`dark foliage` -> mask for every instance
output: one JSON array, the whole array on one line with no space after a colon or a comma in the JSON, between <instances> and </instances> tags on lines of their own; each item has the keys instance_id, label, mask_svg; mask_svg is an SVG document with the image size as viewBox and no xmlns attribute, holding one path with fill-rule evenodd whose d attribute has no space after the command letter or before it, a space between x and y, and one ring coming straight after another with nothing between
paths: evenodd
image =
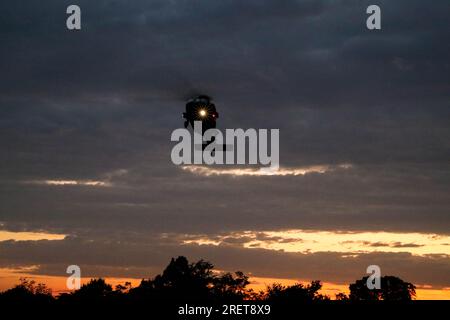
<instances>
[{"instance_id":1,"label":"dark foliage","mask_svg":"<svg viewBox=\"0 0 450 320\"><path fill-rule=\"evenodd\" d=\"M318 293L318 292L322 287L321 281L312 281L311 284L305 286L301 283L290 286L283 286L280 284L274 284L268 287L266 292L264 296L266 300L272 302L276 303L280 302L293 303L298 303L318 301L328 300L328 297Z\"/></svg>"},{"instance_id":2,"label":"dark foliage","mask_svg":"<svg viewBox=\"0 0 450 320\"><path fill-rule=\"evenodd\" d=\"M119 285L114 288L102 279L92 279L86 284L82 285L80 289L54 297L51 291L43 284L36 284L33 280L21 279L21 283L13 288L0 293L0 303L18 302L25 303L30 302L40 304L55 304L59 305L76 304L82 305L90 303L112 305L136 303L149 304L168 303L238 303L244 301L263 301L273 304L285 303L289 304L306 303L314 303L329 300L329 297L318 293L322 287L321 281L312 281L308 286L300 283L290 286L284 286L280 284L269 285L264 292L255 292L247 287L249 283L248 276L241 272L229 273L222 273L214 272L214 266L209 262L202 260L191 263L184 257L173 258L163 272L152 279L143 279L138 287L132 287L130 283ZM367 276L350 285L350 296L341 293L336 295L337 300L352 302L385 300L390 301L404 301L413 299L415 295L415 286L396 277L390 276L381 277L381 289L369 290L366 285Z\"/></svg>"},{"instance_id":3,"label":"dark foliage","mask_svg":"<svg viewBox=\"0 0 450 320\"><path fill-rule=\"evenodd\" d=\"M397 277L393 276L385 276L381 277L381 288L377 289L369 290L366 284L368 277L366 276L359 280L349 286L350 290L349 299L355 301L375 301L379 300L392 301L408 301L413 299L416 294L414 285L404 281Z\"/></svg>"},{"instance_id":4,"label":"dark foliage","mask_svg":"<svg viewBox=\"0 0 450 320\"><path fill-rule=\"evenodd\" d=\"M54 300L51 289L47 288L45 284L40 283L38 284L33 280L29 280L25 278L21 278L19 284L12 288L0 293L0 301L6 305L18 301L25 303L29 303L48 304Z\"/></svg>"}]
</instances>

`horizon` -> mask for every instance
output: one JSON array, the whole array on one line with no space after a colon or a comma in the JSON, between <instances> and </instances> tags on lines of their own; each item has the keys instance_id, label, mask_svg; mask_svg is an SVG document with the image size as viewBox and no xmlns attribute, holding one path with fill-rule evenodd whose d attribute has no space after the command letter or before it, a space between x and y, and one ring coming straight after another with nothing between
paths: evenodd
<instances>
[{"instance_id":1,"label":"horizon","mask_svg":"<svg viewBox=\"0 0 450 320\"><path fill-rule=\"evenodd\" d=\"M67 277L55 276L46 276L41 275L37 276L31 273L22 273L19 280L24 279L35 281L38 284L44 284L51 292L52 296L57 297L62 294L73 293L79 289L68 289L66 285ZM247 288L256 292L266 291L269 287L275 284L279 284L283 286L290 286L298 284L308 285L313 280L283 279L258 277L250 276ZM129 282L132 288L140 287L141 281L146 280L153 279L156 275L137 278L99 277L95 278L87 277L81 277L81 286L87 285L92 279L103 279L114 288L119 285L124 285ZM450 296L450 288L444 288L440 290L427 288L427 286L418 286L416 289L416 295L413 300L449 300ZM348 295L350 291L349 284L322 283L322 288L317 292L326 296L332 300L335 300L337 295L341 293ZM13 288L20 284L17 280L17 272L10 270L12 276L8 277L8 270L0 270L3 274L3 278L10 278L1 284L4 288L0 287L0 293ZM218 275L233 271L214 270L214 274Z\"/></svg>"}]
</instances>

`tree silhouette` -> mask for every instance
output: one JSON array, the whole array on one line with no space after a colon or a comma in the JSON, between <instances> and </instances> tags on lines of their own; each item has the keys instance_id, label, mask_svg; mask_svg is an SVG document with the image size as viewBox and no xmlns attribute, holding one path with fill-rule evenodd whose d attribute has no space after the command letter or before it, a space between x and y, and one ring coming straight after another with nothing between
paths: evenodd
<instances>
[{"instance_id":1,"label":"tree silhouette","mask_svg":"<svg viewBox=\"0 0 450 320\"><path fill-rule=\"evenodd\" d=\"M309 285L305 285L298 283L291 286L284 286L280 284L274 284L268 287L265 299L272 302L283 302L288 303L309 302L326 300L329 298L317 292L323 287L320 281L312 281Z\"/></svg>"},{"instance_id":2,"label":"tree silhouette","mask_svg":"<svg viewBox=\"0 0 450 320\"><path fill-rule=\"evenodd\" d=\"M182 301L210 301L221 300L243 300L249 291L245 287L249 284L248 277L241 272L236 272L235 275L228 273L222 275L218 275L213 272L214 266L210 263L203 260L193 263L189 263L185 257L181 256L176 259L172 258L169 264L161 275L157 275L154 279L142 280L140 286L130 290L130 294L135 297L148 299Z\"/></svg>"},{"instance_id":3,"label":"tree silhouette","mask_svg":"<svg viewBox=\"0 0 450 320\"><path fill-rule=\"evenodd\" d=\"M201 260L195 263L189 263L185 257L180 256L176 259L172 258L169 264L161 275L157 275L154 279L142 280L140 286L130 290L130 294L135 297L142 298L164 300L169 299L178 301L187 298L194 300L198 300L207 299L209 291L208 286L213 280L213 276L212 272L213 266L208 262Z\"/></svg>"},{"instance_id":4,"label":"tree silhouette","mask_svg":"<svg viewBox=\"0 0 450 320\"><path fill-rule=\"evenodd\" d=\"M128 292L132 289L132 285L131 282L125 282L125 284L123 285L120 284L116 285L114 293L115 292L117 294L125 294L130 293Z\"/></svg>"},{"instance_id":5,"label":"tree silhouette","mask_svg":"<svg viewBox=\"0 0 450 320\"><path fill-rule=\"evenodd\" d=\"M73 294L74 297L79 299L96 300L107 297L111 295L113 291L112 286L106 283L104 279L101 278L97 279L91 279L88 283L81 286L80 289L76 290Z\"/></svg>"},{"instance_id":6,"label":"tree silhouette","mask_svg":"<svg viewBox=\"0 0 450 320\"><path fill-rule=\"evenodd\" d=\"M117 285L115 289L102 278L92 279L73 292L60 294L56 299L52 296L52 292L43 284L38 284L34 281L23 278L19 284L12 288L0 293L0 302L11 302L66 305L100 304L104 306L111 306L140 304L157 306L161 304L208 303L239 303L246 300L264 301L268 303L296 305L300 303L314 303L320 301L328 301L329 297L319 293L322 287L321 281L314 281L306 285L298 283L291 286L284 286L280 284L274 284L267 287L265 291L257 293L247 288L250 279L242 272L238 271L234 273L219 273L214 270L214 266L209 262L202 260L192 263L182 256L172 259L162 273L151 279L143 279L138 287L133 288L129 282L122 285ZM381 277L381 288L372 290L367 288L367 275L349 286L351 292L348 296L343 293L336 294L336 300L346 301L350 304L355 304L361 301L407 301L415 298L415 286L394 276L387 276Z\"/></svg>"},{"instance_id":7,"label":"tree silhouette","mask_svg":"<svg viewBox=\"0 0 450 320\"><path fill-rule=\"evenodd\" d=\"M359 280L349 286L350 292L349 299L353 301L374 301L378 300L395 301L406 301L411 300L416 297L415 287L413 284L406 282L395 276L385 276L381 277L381 289L372 289L372 290L367 287L367 283L368 275Z\"/></svg>"},{"instance_id":8,"label":"tree silhouette","mask_svg":"<svg viewBox=\"0 0 450 320\"><path fill-rule=\"evenodd\" d=\"M335 294L335 300L342 301L349 301L349 296L344 293L337 293L339 294Z\"/></svg>"},{"instance_id":9,"label":"tree silhouette","mask_svg":"<svg viewBox=\"0 0 450 320\"><path fill-rule=\"evenodd\" d=\"M20 283L12 288L1 293L0 297L3 302L9 303L14 302L37 303L50 303L53 299L52 294L52 290L46 287L46 285L41 283L36 284L35 280L29 280L26 278L20 278Z\"/></svg>"},{"instance_id":10,"label":"tree silhouette","mask_svg":"<svg viewBox=\"0 0 450 320\"><path fill-rule=\"evenodd\" d=\"M216 277L213 281L212 294L221 301L227 300L228 301L239 301L249 297L252 292L253 291L245 288L249 284L248 277L243 272L237 271L234 275L230 273L226 273L219 277Z\"/></svg>"}]
</instances>

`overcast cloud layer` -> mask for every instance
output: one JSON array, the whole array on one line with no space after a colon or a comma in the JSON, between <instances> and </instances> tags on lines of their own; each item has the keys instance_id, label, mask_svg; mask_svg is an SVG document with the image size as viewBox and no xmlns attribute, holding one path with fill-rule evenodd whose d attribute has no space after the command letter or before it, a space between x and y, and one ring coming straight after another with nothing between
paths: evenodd
<instances>
[{"instance_id":1,"label":"overcast cloud layer","mask_svg":"<svg viewBox=\"0 0 450 320\"><path fill-rule=\"evenodd\" d=\"M70 32L65 27L67 1L3 1L0 5L0 147L0 220L3 229L58 232L76 237L61 241L32 243L0 242L0 266L41 264L42 272L55 273L50 266L80 259L80 263L116 267L154 268L164 265L170 255L183 254L210 259L222 268L256 270L263 276L301 276L292 270L304 265L304 277L333 280L355 278L356 269L340 266L341 271L331 276L316 263L327 266L335 262L359 267L362 273L371 260L378 260L396 273L437 285L450 285L448 276L423 276L449 270L448 257L413 257L406 254L370 254L357 264L343 261L337 253L299 255L233 247L207 247L170 245L166 250L158 235L165 232L175 234L197 233L208 234L244 230L310 229L351 231L362 230L450 234L450 3L446 1L376 1L382 9L382 31L370 32L365 28L367 1L206 1L76 1L82 11L82 31ZM280 161L282 167L335 166L350 164L351 168L296 176L204 176L179 169L170 161L170 133L181 125L185 99L200 92L213 96L220 114L219 128L280 128ZM123 247L125 260L110 260L105 238L111 237L118 241L131 235L133 251ZM273 258L281 267L263 269L255 267ZM63 180L84 182L76 185L44 183ZM153 242L152 254L144 254L149 242ZM86 181L100 181L105 185L89 185ZM75 252L69 259L67 250Z\"/></svg>"}]
</instances>

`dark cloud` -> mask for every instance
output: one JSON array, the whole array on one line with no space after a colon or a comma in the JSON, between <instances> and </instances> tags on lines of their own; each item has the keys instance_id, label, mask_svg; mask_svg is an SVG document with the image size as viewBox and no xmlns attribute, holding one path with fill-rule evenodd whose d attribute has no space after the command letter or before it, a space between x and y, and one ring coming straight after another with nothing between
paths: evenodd
<instances>
[{"instance_id":1,"label":"dark cloud","mask_svg":"<svg viewBox=\"0 0 450 320\"><path fill-rule=\"evenodd\" d=\"M416 248L426 246L422 244L411 243L395 242L383 242L379 241L375 242L367 241L344 241L339 244L352 244L356 243L357 244L362 244L366 246L373 247L382 247L403 248Z\"/></svg>"},{"instance_id":2,"label":"dark cloud","mask_svg":"<svg viewBox=\"0 0 450 320\"><path fill-rule=\"evenodd\" d=\"M217 233L222 231L265 230L294 228L332 230L371 230L448 233L449 228L448 213L448 187L440 182L444 177L431 178L420 175L416 176L380 168L382 172L378 173L368 168L354 168L349 170L293 177L199 177L183 172L171 165L169 171L153 173L154 168L141 170L113 179L115 186L108 188L99 188L75 186L44 186L17 184L5 184L1 195L2 220L10 228L46 229L71 234L94 228L96 234L115 232L119 229L132 232L143 232Z\"/></svg>"},{"instance_id":3,"label":"dark cloud","mask_svg":"<svg viewBox=\"0 0 450 320\"><path fill-rule=\"evenodd\" d=\"M390 245L395 248L413 248L420 247L424 246L424 245L412 243L408 243L396 242Z\"/></svg>"}]
</instances>

